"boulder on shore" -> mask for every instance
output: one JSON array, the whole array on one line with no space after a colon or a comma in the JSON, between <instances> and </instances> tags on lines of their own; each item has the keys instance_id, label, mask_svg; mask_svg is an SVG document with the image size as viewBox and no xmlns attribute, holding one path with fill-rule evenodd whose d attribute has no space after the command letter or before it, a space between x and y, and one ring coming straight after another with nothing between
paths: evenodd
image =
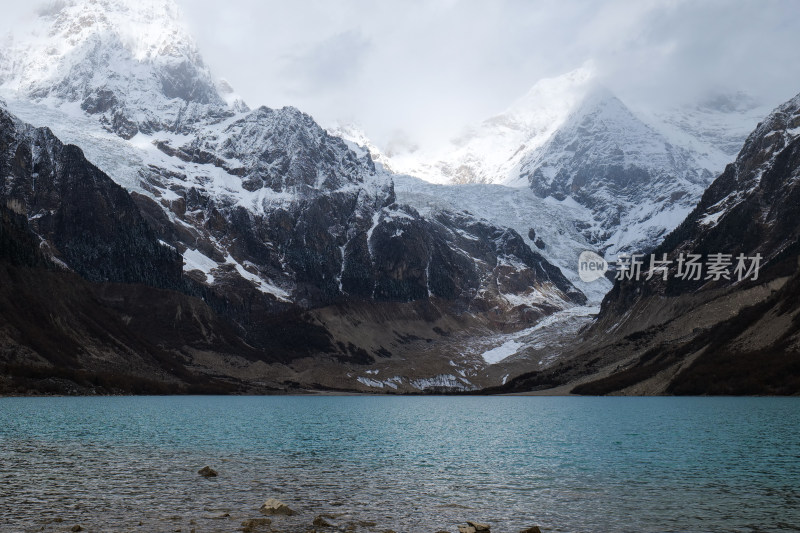
<instances>
[{"instance_id":1,"label":"boulder on shore","mask_svg":"<svg viewBox=\"0 0 800 533\"><path fill-rule=\"evenodd\" d=\"M292 516L298 514L281 501L271 498L264 502L260 508L260 512L265 515L275 515Z\"/></svg>"}]
</instances>

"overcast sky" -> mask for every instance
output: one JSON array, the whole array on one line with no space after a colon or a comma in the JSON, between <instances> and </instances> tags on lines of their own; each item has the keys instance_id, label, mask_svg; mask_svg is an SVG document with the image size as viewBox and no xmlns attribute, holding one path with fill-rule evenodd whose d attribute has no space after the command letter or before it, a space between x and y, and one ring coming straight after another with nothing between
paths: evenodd
<instances>
[{"instance_id":1,"label":"overcast sky","mask_svg":"<svg viewBox=\"0 0 800 533\"><path fill-rule=\"evenodd\" d=\"M435 143L458 133L464 126L502 111L539 79L562 74L591 60L605 83L627 101L659 106L676 98L691 97L712 89L748 91L766 104L776 105L800 91L800 1L796 0L481 0L177 0L206 60L216 75L227 79L252 107L293 105L311 114L325 126L337 118L358 122L381 145L400 130L422 143Z\"/></svg>"},{"instance_id":2,"label":"overcast sky","mask_svg":"<svg viewBox=\"0 0 800 533\"><path fill-rule=\"evenodd\" d=\"M753 0L681 1L669 0L621 0L601 2L594 0L381 0L207 1L179 0L210 67L230 81L249 103L276 106L291 104L311 113L323 124L340 118L358 121L379 143L385 143L395 130L403 130L422 142L433 142L457 133L466 125L502 111L541 78L562 74L591 60L605 83L624 98L657 104L678 96L690 97L708 90L745 90L772 106L800 92L800 0Z\"/></svg>"}]
</instances>

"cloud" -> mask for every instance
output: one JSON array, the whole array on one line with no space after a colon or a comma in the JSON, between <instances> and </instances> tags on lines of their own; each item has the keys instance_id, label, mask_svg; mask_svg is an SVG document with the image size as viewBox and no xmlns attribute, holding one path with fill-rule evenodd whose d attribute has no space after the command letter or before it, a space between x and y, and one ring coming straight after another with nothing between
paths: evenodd
<instances>
[{"instance_id":1,"label":"cloud","mask_svg":"<svg viewBox=\"0 0 800 533\"><path fill-rule=\"evenodd\" d=\"M370 41L357 30L349 30L308 45L304 50L288 52L282 59L282 78L290 81L295 84L295 94L307 96L312 96L322 89L326 91L355 84L362 67L361 63L369 52Z\"/></svg>"},{"instance_id":2,"label":"cloud","mask_svg":"<svg viewBox=\"0 0 800 533\"><path fill-rule=\"evenodd\" d=\"M603 82L627 101L651 108L700 97L711 91L746 91L765 104L777 105L800 91L800 17L796 0L554 0L388 0L377 2L362 0L297 0L290 2L275 0L177 0L209 66L220 77L225 77L250 105L295 106L311 114L324 124L340 119L358 122L381 145L401 133L422 146L441 143L458 134L466 126L502 111L541 78L559 75L591 61ZM31 9L8 6L0 30L11 28L17 14Z\"/></svg>"}]
</instances>

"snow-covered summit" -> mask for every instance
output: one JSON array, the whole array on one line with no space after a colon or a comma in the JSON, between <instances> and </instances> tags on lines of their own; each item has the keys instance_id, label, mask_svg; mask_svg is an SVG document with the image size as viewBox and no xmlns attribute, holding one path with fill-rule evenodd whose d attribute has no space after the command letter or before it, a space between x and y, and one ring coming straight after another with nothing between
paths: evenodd
<instances>
[{"instance_id":1,"label":"snow-covered summit","mask_svg":"<svg viewBox=\"0 0 800 533\"><path fill-rule=\"evenodd\" d=\"M642 251L653 246L659 237L679 223L691 209L712 176L710 172L699 167L689 151L672 144L662 135L636 117L610 90L595 86L571 113L561 126L540 148L525 155L519 167L519 184L527 184L541 197L551 196L559 200L570 198L591 209L594 219L590 231L595 242L614 255L621 251Z\"/></svg>"},{"instance_id":2,"label":"snow-covered summit","mask_svg":"<svg viewBox=\"0 0 800 533\"><path fill-rule=\"evenodd\" d=\"M83 111L100 117L106 128L125 138L133 137L138 131L185 130L202 118L227 116L232 108L218 92L216 82L203 62L195 42L182 23L178 9L172 0L148 0L132 2L121 0L74 0L55 4L41 11L30 33L14 39L0 54L0 86L37 101L47 100L53 103L78 103Z\"/></svg>"},{"instance_id":3,"label":"snow-covered summit","mask_svg":"<svg viewBox=\"0 0 800 533\"><path fill-rule=\"evenodd\" d=\"M390 158L389 166L396 171L417 176L435 183L505 183L515 178L515 170L523 156L543 145L565 121L569 114L596 82L593 67L586 65L560 76L540 80L524 95L502 112L470 128L442 152L430 153L423 150L412 153L398 154Z\"/></svg>"}]
</instances>

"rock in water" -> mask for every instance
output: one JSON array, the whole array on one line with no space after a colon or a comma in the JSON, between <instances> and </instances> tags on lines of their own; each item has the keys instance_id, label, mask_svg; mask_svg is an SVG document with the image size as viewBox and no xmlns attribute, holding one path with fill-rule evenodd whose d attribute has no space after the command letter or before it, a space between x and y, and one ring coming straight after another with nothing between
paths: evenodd
<instances>
[{"instance_id":1,"label":"rock in water","mask_svg":"<svg viewBox=\"0 0 800 533\"><path fill-rule=\"evenodd\" d=\"M316 517L313 521L312 525L316 527L333 527L332 524L327 521L322 515Z\"/></svg>"},{"instance_id":2,"label":"rock in water","mask_svg":"<svg viewBox=\"0 0 800 533\"><path fill-rule=\"evenodd\" d=\"M458 526L458 529L459 533L476 533L476 529L471 526L467 525L465 526Z\"/></svg>"},{"instance_id":3,"label":"rock in water","mask_svg":"<svg viewBox=\"0 0 800 533\"><path fill-rule=\"evenodd\" d=\"M218 473L214 470L208 466L204 467L198 471L198 474L206 478L215 477L217 477Z\"/></svg>"},{"instance_id":4,"label":"rock in water","mask_svg":"<svg viewBox=\"0 0 800 533\"><path fill-rule=\"evenodd\" d=\"M531 527L520 531L520 533L542 533L540 528L537 526L533 526Z\"/></svg>"},{"instance_id":5,"label":"rock in water","mask_svg":"<svg viewBox=\"0 0 800 533\"><path fill-rule=\"evenodd\" d=\"M271 520L267 518L258 518L254 519L247 519L242 522L242 531L245 533L251 533L258 528L263 526L265 527L271 525Z\"/></svg>"},{"instance_id":6,"label":"rock in water","mask_svg":"<svg viewBox=\"0 0 800 533\"><path fill-rule=\"evenodd\" d=\"M478 523L474 522L467 521L467 524L473 528L474 528L475 532L478 533L489 533L490 531L490 526L487 524Z\"/></svg>"},{"instance_id":7,"label":"rock in water","mask_svg":"<svg viewBox=\"0 0 800 533\"><path fill-rule=\"evenodd\" d=\"M297 514L294 510L290 509L287 505L275 499L271 498L264 502L260 508L260 512L265 515L277 515L292 516Z\"/></svg>"}]
</instances>

